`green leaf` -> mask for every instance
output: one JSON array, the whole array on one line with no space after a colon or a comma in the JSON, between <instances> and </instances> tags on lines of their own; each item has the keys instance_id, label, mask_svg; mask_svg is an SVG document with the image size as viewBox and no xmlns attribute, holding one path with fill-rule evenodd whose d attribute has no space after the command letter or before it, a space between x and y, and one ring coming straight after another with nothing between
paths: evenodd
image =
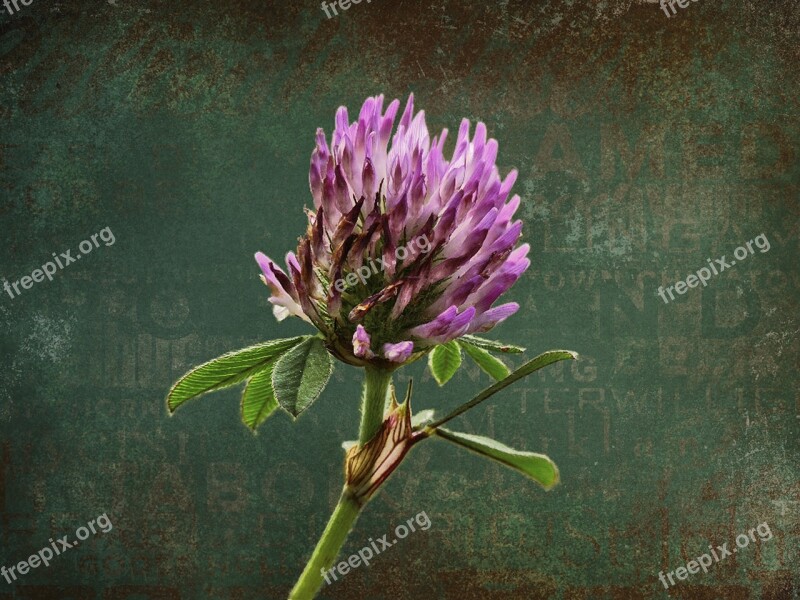
<instances>
[{"instance_id":1,"label":"green leaf","mask_svg":"<svg viewBox=\"0 0 800 600\"><path fill-rule=\"evenodd\" d=\"M325 387L333 369L333 362L332 358L324 346L322 340L317 337L313 337L305 340L287 352L276 361L272 376L272 382L275 395L281 407L295 418L312 404L317 398Z\"/></svg>"},{"instance_id":2,"label":"green leaf","mask_svg":"<svg viewBox=\"0 0 800 600\"><path fill-rule=\"evenodd\" d=\"M284 352L302 342L308 335L294 338L275 340L226 354L202 365L194 369L182 377L171 389L167 398L169 411L173 412L186 401L208 392L238 384L262 370L273 360Z\"/></svg>"},{"instance_id":3,"label":"green leaf","mask_svg":"<svg viewBox=\"0 0 800 600\"><path fill-rule=\"evenodd\" d=\"M485 372L496 380L499 381L510 375L510 369L501 361L485 350L462 340L460 344L463 349L478 366Z\"/></svg>"},{"instance_id":4,"label":"green leaf","mask_svg":"<svg viewBox=\"0 0 800 600\"><path fill-rule=\"evenodd\" d=\"M455 432L443 429L437 429L435 434L446 440L501 463L518 471L537 482L546 490L552 489L560 480L558 468L552 460L545 455L515 450L497 441L487 437Z\"/></svg>"},{"instance_id":5,"label":"green leaf","mask_svg":"<svg viewBox=\"0 0 800 600\"><path fill-rule=\"evenodd\" d=\"M510 353L523 353L526 349L522 347L514 345L502 343L494 340L487 339L472 335L465 335L458 339L477 347L491 352Z\"/></svg>"},{"instance_id":6,"label":"green leaf","mask_svg":"<svg viewBox=\"0 0 800 600\"><path fill-rule=\"evenodd\" d=\"M555 350L546 352L532 359L513 372L509 376L487 388L480 393L470 401L462 405L446 416L429 425L428 428L435 428L456 417L479 404L494 394L522 378L548 365L562 360L579 358L576 352L561 350Z\"/></svg>"},{"instance_id":7,"label":"green leaf","mask_svg":"<svg viewBox=\"0 0 800 600\"><path fill-rule=\"evenodd\" d=\"M428 366L439 386L443 386L446 382L450 380L462 363L461 350L459 346L454 340L450 342L436 346L433 351L429 354Z\"/></svg>"},{"instance_id":8,"label":"green leaf","mask_svg":"<svg viewBox=\"0 0 800 600\"><path fill-rule=\"evenodd\" d=\"M272 385L272 374L275 362L271 362L266 368L258 373L249 380L242 397L241 407L243 423L254 431L279 407Z\"/></svg>"}]
</instances>

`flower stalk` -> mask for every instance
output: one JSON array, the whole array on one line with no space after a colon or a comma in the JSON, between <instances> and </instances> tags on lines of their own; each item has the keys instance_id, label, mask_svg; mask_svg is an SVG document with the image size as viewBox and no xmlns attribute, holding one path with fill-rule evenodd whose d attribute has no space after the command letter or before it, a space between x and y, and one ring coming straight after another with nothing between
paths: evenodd
<instances>
[{"instance_id":1,"label":"flower stalk","mask_svg":"<svg viewBox=\"0 0 800 600\"><path fill-rule=\"evenodd\" d=\"M359 447L364 445L375 436L382 424L387 401L387 394L392 376L392 371L378 367L366 366L365 371L364 390L361 411L361 419L359 435Z\"/></svg>"},{"instance_id":2,"label":"flower stalk","mask_svg":"<svg viewBox=\"0 0 800 600\"><path fill-rule=\"evenodd\" d=\"M312 600L322 585L324 573L331 569L335 560L358 517L362 508L346 488L342 493L325 529L312 555L303 572L289 595L289 600Z\"/></svg>"},{"instance_id":3,"label":"flower stalk","mask_svg":"<svg viewBox=\"0 0 800 600\"><path fill-rule=\"evenodd\" d=\"M347 481L340 498L316 547L303 572L289 595L289 600L312 600L322 585L324 573L332 568L333 564L361 511L369 500L369 496L357 496ZM365 370L359 440L360 449L381 430L392 374L391 370L369 366Z\"/></svg>"}]
</instances>

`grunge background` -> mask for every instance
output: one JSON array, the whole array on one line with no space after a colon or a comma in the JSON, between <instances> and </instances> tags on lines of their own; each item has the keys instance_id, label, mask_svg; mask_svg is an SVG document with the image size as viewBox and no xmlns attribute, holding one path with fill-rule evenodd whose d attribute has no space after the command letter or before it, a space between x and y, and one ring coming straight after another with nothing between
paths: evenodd
<instances>
[{"instance_id":1,"label":"grunge background","mask_svg":"<svg viewBox=\"0 0 800 600\"><path fill-rule=\"evenodd\" d=\"M495 436L509 445L548 453L561 468L563 483L549 494L514 473L443 444L425 444L414 452L363 515L342 553L346 556L423 510L433 523L324 590L320 598L381 600L390 598L614 600L667 598L657 572L669 571L766 520L775 536L670 589L673 599L800 599L800 461L798 202L800 4L789 0L697 1L668 20L657 4L631 1L364 1L328 21L317 2L171 2L112 0L91 3L37 2L0 17L0 231L0 276L14 281L108 225L117 241L14 299L0 298L0 564L9 566L106 511L115 526L10 586L0 579L0 600L284 599L311 551L341 488L342 442L357 432L357 371L340 364L320 401L293 426L287 417L272 418L255 439L238 420L238 389L207 396L167 418L165 391L187 368L256 341L308 332L301 322L274 322L253 256L257 249L280 257L304 230L308 163L318 125L330 133L338 105L357 109L368 94L402 98L413 90L432 131L447 127L454 134L462 117L484 121L499 144L502 173L515 166L533 266L509 294L524 308L490 336L525 345L529 356L557 346L580 351L582 361L550 367L462 418L459 429ZM666 306L655 293L761 233L772 243L769 253L758 253ZM489 382L473 366L442 389L414 364L416 408L453 407Z\"/></svg>"}]
</instances>

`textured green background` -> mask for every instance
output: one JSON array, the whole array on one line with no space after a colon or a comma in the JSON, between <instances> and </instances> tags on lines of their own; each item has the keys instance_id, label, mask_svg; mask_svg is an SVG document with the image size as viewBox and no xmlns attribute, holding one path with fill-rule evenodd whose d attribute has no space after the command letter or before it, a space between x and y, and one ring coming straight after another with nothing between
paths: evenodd
<instances>
[{"instance_id":1,"label":"textured green background","mask_svg":"<svg viewBox=\"0 0 800 600\"><path fill-rule=\"evenodd\" d=\"M168 419L164 392L186 369L219 354L257 341L308 332L300 322L275 323L252 255L257 249L279 257L304 229L308 162L316 126L331 131L335 109L380 92L398 98L413 90L432 130L457 127L461 117L484 121L500 145L500 169L516 167L533 266L510 294L524 309L492 334L537 351L563 346L581 352L582 361L535 376L460 420L458 427L551 455L561 467L563 484L548 494L508 471L438 442L419 446L361 518L344 551L347 555L424 510L433 523L323 591L322 598L564 599L666 598L657 576L766 520L775 536L672 588L675 599L800 598L800 396L798 392L798 182L799 5L791 0L698 1L669 20L656 4L633 1L372 1L328 21L317 2L131 2L59 3L36 0L17 15L0 14L0 184L1 276L14 281L108 225L117 239L17 298L0 297L0 564L9 566L106 511L116 527L9 586L0 579L0 599L282 599L307 559L341 487L341 442L357 433L358 371L340 366L319 402L296 423L274 417L255 438L238 421L237 390L203 398ZM654 292L764 232L772 246L666 306ZM472 367L442 390L415 364L416 407L450 407L488 381Z\"/></svg>"}]
</instances>

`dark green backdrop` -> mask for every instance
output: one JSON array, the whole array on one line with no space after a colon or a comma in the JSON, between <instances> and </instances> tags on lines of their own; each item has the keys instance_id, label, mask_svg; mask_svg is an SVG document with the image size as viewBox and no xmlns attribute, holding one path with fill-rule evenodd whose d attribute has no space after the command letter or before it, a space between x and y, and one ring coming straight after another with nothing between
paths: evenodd
<instances>
[{"instance_id":1,"label":"dark green backdrop","mask_svg":"<svg viewBox=\"0 0 800 600\"><path fill-rule=\"evenodd\" d=\"M296 423L277 416L254 438L238 420L238 390L208 396L167 418L164 393L185 370L220 353L266 339L308 332L300 322L275 323L252 253L285 254L304 230L308 161L318 125L331 132L335 109L377 93L403 98L413 90L432 130L457 128L461 117L484 121L500 145L500 169L515 168L533 266L510 294L524 309L491 335L540 351L566 346L583 358L530 378L459 421L459 429L492 435L513 446L549 453L561 467L563 483L548 494L509 471L437 442L419 446L370 506L348 541L345 556L424 510L433 523L323 591L326 599L646 599L667 597L657 576L765 521L775 536L672 588L675 599L800 598L800 396L798 392L798 148L798 77L800 6L791 0L697 1L668 19L655 2L372 0L328 20L317 2L131 2L55 3L37 0L14 15L0 14L0 183L1 277L15 281L107 226L117 239L15 298L0 296L0 565L12 565L106 511L115 526L9 586L0 578L0 599L284 599L314 545L341 488L342 441L356 436L360 372L340 365L320 401ZM772 245L667 305L655 293L659 285L669 285L763 232ZM415 364L416 408L451 407L489 381L472 366L441 389Z\"/></svg>"}]
</instances>

